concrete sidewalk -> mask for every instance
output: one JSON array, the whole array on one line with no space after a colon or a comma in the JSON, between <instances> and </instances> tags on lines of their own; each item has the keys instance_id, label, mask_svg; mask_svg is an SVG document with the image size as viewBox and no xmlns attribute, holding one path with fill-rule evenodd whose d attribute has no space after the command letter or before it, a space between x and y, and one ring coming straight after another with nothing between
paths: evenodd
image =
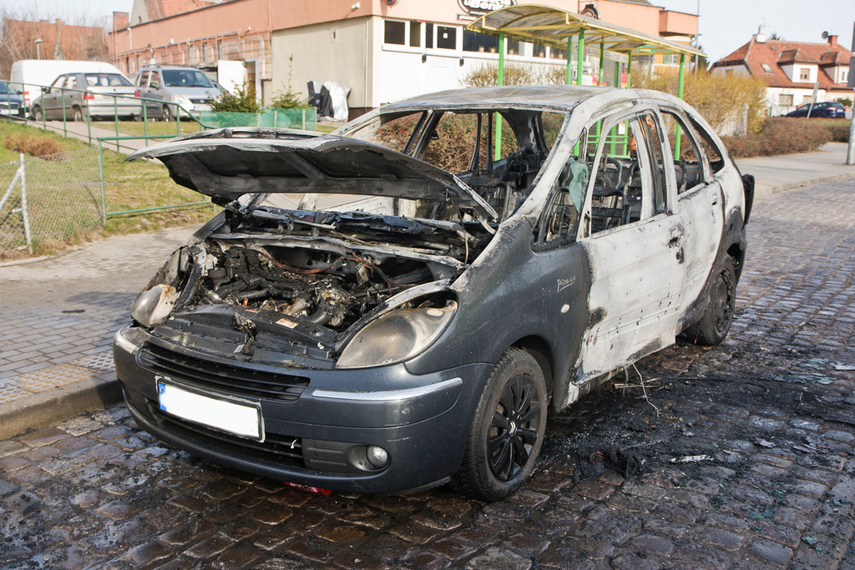
<instances>
[{"instance_id":1,"label":"concrete sidewalk","mask_svg":"<svg viewBox=\"0 0 855 570\"><path fill-rule=\"evenodd\" d=\"M111 340L115 331L129 320L129 305L170 253L190 236L195 227L119 236L70 250L54 257L0 265L0 439L119 401L121 396L112 363ZM844 166L847 146L841 143L830 143L817 153L739 160L738 165L743 173L752 173L757 179L757 196L849 177L855 177L855 166Z\"/></svg>"}]
</instances>

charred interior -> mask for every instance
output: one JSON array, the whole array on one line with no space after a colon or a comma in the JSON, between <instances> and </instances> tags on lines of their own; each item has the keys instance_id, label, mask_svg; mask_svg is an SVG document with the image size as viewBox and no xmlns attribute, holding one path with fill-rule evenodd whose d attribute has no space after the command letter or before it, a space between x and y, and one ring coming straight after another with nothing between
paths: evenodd
<instances>
[{"instance_id":1,"label":"charred interior","mask_svg":"<svg viewBox=\"0 0 855 570\"><path fill-rule=\"evenodd\" d=\"M353 212L348 213L293 211L263 206L244 214L228 213L226 223L198 245L181 248L155 278L155 283L173 286L177 293L173 312L187 313L206 305L233 306L295 318L295 322L323 327L340 334L393 296L414 286L455 277L487 244L490 234L477 223L459 224ZM417 306L427 300L423 297L401 304L403 308ZM239 316L234 327L242 330Z\"/></svg>"}]
</instances>

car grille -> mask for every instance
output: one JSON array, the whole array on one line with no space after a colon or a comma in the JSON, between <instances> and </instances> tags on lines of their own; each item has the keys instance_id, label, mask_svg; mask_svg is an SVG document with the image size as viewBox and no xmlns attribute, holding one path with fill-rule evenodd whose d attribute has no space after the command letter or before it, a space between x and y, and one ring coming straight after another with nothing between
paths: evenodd
<instances>
[{"instance_id":1,"label":"car grille","mask_svg":"<svg viewBox=\"0 0 855 570\"><path fill-rule=\"evenodd\" d=\"M222 364L177 353L153 344L146 344L140 351L137 358L139 365L149 370L173 379L186 381L196 386L215 390L227 393L255 398L271 399L283 402L295 402L309 384L309 379L302 377Z\"/></svg>"},{"instance_id":2,"label":"car grille","mask_svg":"<svg viewBox=\"0 0 855 570\"><path fill-rule=\"evenodd\" d=\"M201 98L197 99L191 98L191 102L195 104L208 104L210 103L210 99L205 98Z\"/></svg>"}]
</instances>

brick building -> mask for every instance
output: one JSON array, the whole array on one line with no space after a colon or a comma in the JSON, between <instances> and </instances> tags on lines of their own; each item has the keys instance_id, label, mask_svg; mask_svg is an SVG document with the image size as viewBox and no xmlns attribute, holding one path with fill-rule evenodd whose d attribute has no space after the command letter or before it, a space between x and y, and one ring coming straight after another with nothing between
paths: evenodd
<instances>
[{"instance_id":1,"label":"brick building","mask_svg":"<svg viewBox=\"0 0 855 570\"><path fill-rule=\"evenodd\" d=\"M116 12L110 42L112 62L132 76L146 63L194 65L214 74L221 60L236 60L244 63L246 79L266 102L277 92L288 86L306 96L306 81L342 81L352 87L348 103L355 113L407 96L459 86L460 78L473 69L498 59L496 39L464 30L469 23L490 10L518 3L514 0L433 0L429 3L400 0L234 0L211 3L198 0L135 0L131 15ZM697 32L697 16L665 10L645 0L554 0L550 4L567 11L583 12L615 25L636 29L646 34L688 43ZM520 42L508 42L508 61L528 65L566 66L566 51ZM637 63L651 66L676 66L678 61L646 56ZM169 12L184 5L190 11Z\"/></svg>"}]
</instances>

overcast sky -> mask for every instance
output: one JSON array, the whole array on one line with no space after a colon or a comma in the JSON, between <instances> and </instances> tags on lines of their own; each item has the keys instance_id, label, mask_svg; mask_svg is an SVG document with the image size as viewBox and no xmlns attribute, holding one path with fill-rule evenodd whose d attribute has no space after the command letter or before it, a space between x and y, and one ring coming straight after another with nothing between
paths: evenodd
<instances>
[{"instance_id":1,"label":"overcast sky","mask_svg":"<svg viewBox=\"0 0 855 570\"><path fill-rule=\"evenodd\" d=\"M775 33L787 40L807 42L823 42L821 35L823 31L838 35L840 44L851 49L855 7L853 0L823 0L810 3L803 0L651 0L651 3L675 10L694 14L700 12L699 28L701 46L708 54L712 62L721 59L748 41L757 30L762 18L762 31L768 36ZM0 0L0 5L14 15L31 14L43 19L61 18L70 23L97 22L106 17L108 22L113 11L131 11L134 0ZM536 0L536 3L549 4L549 0Z\"/></svg>"}]
</instances>

